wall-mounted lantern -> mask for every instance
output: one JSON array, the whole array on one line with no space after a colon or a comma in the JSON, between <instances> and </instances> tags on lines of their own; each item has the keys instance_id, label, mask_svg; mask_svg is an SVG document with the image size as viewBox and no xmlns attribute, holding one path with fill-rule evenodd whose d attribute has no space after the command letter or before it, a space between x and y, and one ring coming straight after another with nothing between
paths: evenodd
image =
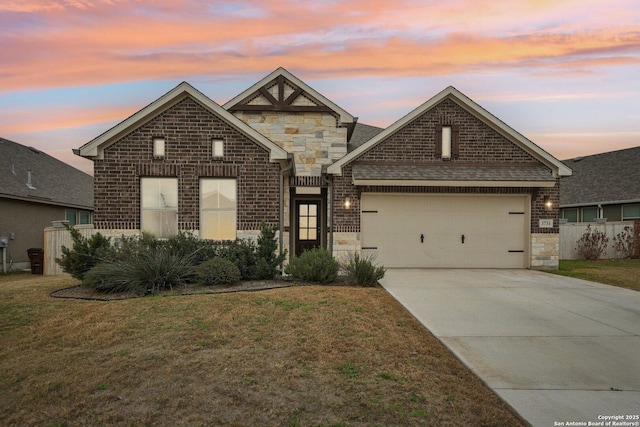
<instances>
[{"instance_id":1,"label":"wall-mounted lantern","mask_svg":"<svg viewBox=\"0 0 640 427\"><path fill-rule=\"evenodd\" d=\"M349 197L346 197L343 204L345 209L350 209L351 205L351 201Z\"/></svg>"},{"instance_id":2,"label":"wall-mounted lantern","mask_svg":"<svg viewBox=\"0 0 640 427\"><path fill-rule=\"evenodd\" d=\"M551 198L547 196L544 199L544 205L546 210L551 210L553 207L553 203Z\"/></svg>"}]
</instances>

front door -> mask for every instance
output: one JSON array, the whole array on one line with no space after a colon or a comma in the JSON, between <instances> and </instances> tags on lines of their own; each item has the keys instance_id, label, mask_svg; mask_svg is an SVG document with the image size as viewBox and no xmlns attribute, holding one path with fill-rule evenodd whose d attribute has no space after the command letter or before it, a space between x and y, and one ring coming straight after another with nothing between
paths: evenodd
<instances>
[{"instance_id":1,"label":"front door","mask_svg":"<svg viewBox=\"0 0 640 427\"><path fill-rule=\"evenodd\" d=\"M320 201L306 201L300 200L296 202L296 213L297 225L295 247L295 252L296 256L300 256L304 250L309 250L321 246L321 240Z\"/></svg>"}]
</instances>

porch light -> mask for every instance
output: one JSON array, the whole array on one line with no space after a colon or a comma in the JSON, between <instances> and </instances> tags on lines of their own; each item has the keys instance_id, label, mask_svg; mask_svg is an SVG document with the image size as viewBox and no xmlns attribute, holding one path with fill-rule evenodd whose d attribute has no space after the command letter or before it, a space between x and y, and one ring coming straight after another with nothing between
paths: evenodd
<instances>
[{"instance_id":1,"label":"porch light","mask_svg":"<svg viewBox=\"0 0 640 427\"><path fill-rule=\"evenodd\" d=\"M546 196L544 200L544 205L546 210L551 210L553 207L553 203L550 197Z\"/></svg>"},{"instance_id":2,"label":"porch light","mask_svg":"<svg viewBox=\"0 0 640 427\"><path fill-rule=\"evenodd\" d=\"M351 205L351 201L349 197L346 197L344 201L344 208L346 209L350 209Z\"/></svg>"}]
</instances>

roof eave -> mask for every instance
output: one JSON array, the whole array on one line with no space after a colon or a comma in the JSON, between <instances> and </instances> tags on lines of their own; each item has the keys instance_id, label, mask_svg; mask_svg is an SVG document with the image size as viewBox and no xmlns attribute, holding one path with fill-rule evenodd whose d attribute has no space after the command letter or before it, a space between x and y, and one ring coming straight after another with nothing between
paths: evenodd
<instances>
[{"instance_id":1,"label":"roof eave","mask_svg":"<svg viewBox=\"0 0 640 427\"><path fill-rule=\"evenodd\" d=\"M269 151L271 162L287 161L287 152L283 149L246 124L202 93L186 82L182 83L155 101L88 143L79 148L78 153L81 157L94 158L102 158L103 150L118 139L155 117L160 113L170 108L188 96L190 96L205 108L228 123L236 129Z\"/></svg>"},{"instance_id":2,"label":"roof eave","mask_svg":"<svg viewBox=\"0 0 640 427\"><path fill-rule=\"evenodd\" d=\"M555 186L555 180L551 181L508 181L486 180L470 180L466 181L458 180L429 180L375 179L355 179L354 177L353 182L355 186L374 186L425 187L523 187L530 188L528 187L550 188Z\"/></svg>"},{"instance_id":3,"label":"roof eave","mask_svg":"<svg viewBox=\"0 0 640 427\"><path fill-rule=\"evenodd\" d=\"M372 148L388 137L408 124L443 100L448 97L460 103L484 121L491 124L494 129L506 135L519 146L551 169L556 178L572 175L572 170L560 161L512 128L452 86L449 86L397 121L373 138L330 166L327 170L328 174L342 176L342 167Z\"/></svg>"}]
</instances>

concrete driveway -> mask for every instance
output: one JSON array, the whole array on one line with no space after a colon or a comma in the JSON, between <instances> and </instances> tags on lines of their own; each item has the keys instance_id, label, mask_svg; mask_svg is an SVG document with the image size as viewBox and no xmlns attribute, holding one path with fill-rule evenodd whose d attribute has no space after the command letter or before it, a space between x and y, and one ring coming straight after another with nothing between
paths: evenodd
<instances>
[{"instance_id":1,"label":"concrete driveway","mask_svg":"<svg viewBox=\"0 0 640 427\"><path fill-rule=\"evenodd\" d=\"M530 270L439 270L389 269L381 282L384 288L402 304L491 388L533 426L594 425L589 423L613 421L630 423L617 425L640 426L640 292ZM630 416L615 420L611 416Z\"/></svg>"}]
</instances>

